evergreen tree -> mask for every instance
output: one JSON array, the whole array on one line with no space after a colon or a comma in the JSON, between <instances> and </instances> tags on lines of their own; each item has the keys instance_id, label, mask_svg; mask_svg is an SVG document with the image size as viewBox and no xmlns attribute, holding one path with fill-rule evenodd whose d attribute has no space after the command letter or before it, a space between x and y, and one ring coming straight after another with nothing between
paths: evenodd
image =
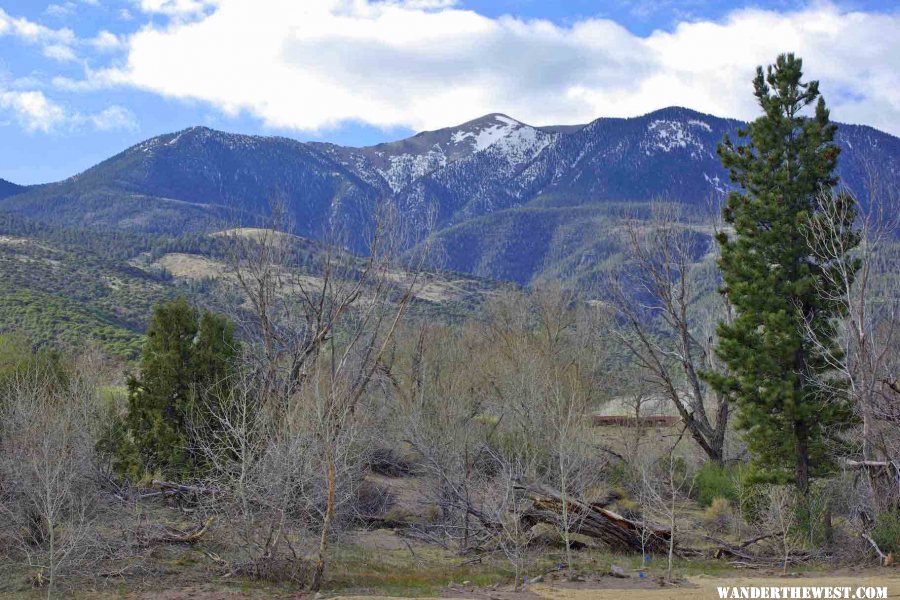
<instances>
[{"instance_id":1,"label":"evergreen tree","mask_svg":"<svg viewBox=\"0 0 900 600\"><path fill-rule=\"evenodd\" d=\"M189 419L203 417L203 402L209 390L223 381L232 370L235 354L234 325L224 317L205 311L201 314L183 298L155 307L147 333L147 339L141 359L139 376L128 380L129 412L126 421L127 436L118 449L121 468L136 476L146 470L183 475L199 466L190 446Z\"/></svg>"},{"instance_id":2,"label":"evergreen tree","mask_svg":"<svg viewBox=\"0 0 900 600\"><path fill-rule=\"evenodd\" d=\"M849 401L839 393L840 383L833 380L816 342L834 345L835 319L841 316L841 306L830 298L827 278L822 276L835 265L816 258L806 235L812 219L822 219L821 202L853 202L848 196L834 193L839 148L833 143L836 130L815 81L802 82L802 61L789 54L780 56L765 72L758 66L753 92L764 114L738 133L747 141L739 145L726 138L717 150L734 183L741 188L729 194L722 214L735 232L719 234L723 288L737 314L731 324L720 324L717 352L730 370L726 376L707 375L713 385L733 398L739 407L738 426L747 432L747 440L760 474L769 481L786 482L793 478L802 495L809 490L809 478L828 472L831 443L840 442L840 433L853 421ZM845 236L851 248L859 242L851 218L848 223L832 224L834 236ZM804 108L816 103L812 117L800 115Z\"/></svg>"}]
</instances>

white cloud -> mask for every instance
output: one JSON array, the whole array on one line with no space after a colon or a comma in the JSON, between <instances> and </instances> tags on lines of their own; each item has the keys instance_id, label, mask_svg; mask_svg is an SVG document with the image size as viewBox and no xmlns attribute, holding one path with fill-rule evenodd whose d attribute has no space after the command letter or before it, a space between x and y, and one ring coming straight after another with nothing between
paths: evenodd
<instances>
[{"instance_id":1,"label":"white cloud","mask_svg":"<svg viewBox=\"0 0 900 600\"><path fill-rule=\"evenodd\" d=\"M757 113L750 82L757 64L770 63L779 52L795 51L805 59L806 77L819 79L835 120L866 123L900 135L900 15L846 11L821 1L791 12L738 9L720 21L691 20L641 38L608 19L585 19L563 27L547 21L486 17L447 0L131 0L134 9L156 17L131 36L117 36L105 30L90 39L77 40L69 29L56 30L0 12L0 35L14 35L42 46L44 54L60 60L71 60L67 47L106 52L124 50L126 59L106 68L85 67L85 78L53 77L54 88L67 91L96 90L116 85L143 89L168 97L204 101L228 114L247 113L272 126L315 132L352 121L383 127L436 128L499 110L535 124L585 122L600 116L632 116L670 105L680 105L720 115L753 118Z\"/></svg>"},{"instance_id":2,"label":"white cloud","mask_svg":"<svg viewBox=\"0 0 900 600\"><path fill-rule=\"evenodd\" d=\"M74 32L68 28L54 29L21 17L12 17L0 7L0 36L9 35L16 37L26 43L40 46L45 57L62 62L73 61L77 58L72 47L79 42ZM59 5L50 5L47 10L52 13L52 8ZM61 16L62 12L55 15Z\"/></svg>"},{"instance_id":3,"label":"white cloud","mask_svg":"<svg viewBox=\"0 0 900 600\"><path fill-rule=\"evenodd\" d=\"M10 112L23 128L31 132L38 131L49 132L68 120L65 110L57 104L47 99L41 91L4 91L0 90L0 109Z\"/></svg>"},{"instance_id":4,"label":"white cloud","mask_svg":"<svg viewBox=\"0 0 900 600\"><path fill-rule=\"evenodd\" d=\"M62 62L75 61L77 58L72 48L68 46L60 44L51 44L44 46L42 51L44 56Z\"/></svg>"},{"instance_id":5,"label":"white cloud","mask_svg":"<svg viewBox=\"0 0 900 600\"><path fill-rule=\"evenodd\" d=\"M173 16L187 16L199 14L214 6L219 3L219 0L137 0L137 4L140 10L146 13L155 13Z\"/></svg>"},{"instance_id":6,"label":"white cloud","mask_svg":"<svg viewBox=\"0 0 900 600\"><path fill-rule=\"evenodd\" d=\"M96 113L85 114L75 111L69 111L61 105L46 97L43 92L35 90L18 90L0 89L0 114L10 115L25 131L49 133L89 128L100 131L125 130L134 130L139 127L132 112L125 108L117 105L110 106Z\"/></svg>"},{"instance_id":7,"label":"white cloud","mask_svg":"<svg viewBox=\"0 0 900 600\"><path fill-rule=\"evenodd\" d=\"M114 105L107 108L96 114L89 115L84 119L96 129L101 131L122 130L136 130L138 127L137 122L133 113L127 109L118 105Z\"/></svg>"},{"instance_id":8,"label":"white cloud","mask_svg":"<svg viewBox=\"0 0 900 600\"><path fill-rule=\"evenodd\" d=\"M47 6L45 13L51 16L61 18L74 14L76 6L73 2L69 1L62 3L53 3Z\"/></svg>"},{"instance_id":9,"label":"white cloud","mask_svg":"<svg viewBox=\"0 0 900 600\"><path fill-rule=\"evenodd\" d=\"M13 17L0 8L0 35L13 35L27 42L67 45L73 44L76 40L76 36L72 30L67 28L53 29L20 17Z\"/></svg>"},{"instance_id":10,"label":"white cloud","mask_svg":"<svg viewBox=\"0 0 900 600\"><path fill-rule=\"evenodd\" d=\"M118 36L106 30L102 30L94 37L88 40L89 44L96 49L102 51L111 51L121 48L122 42Z\"/></svg>"},{"instance_id":11,"label":"white cloud","mask_svg":"<svg viewBox=\"0 0 900 600\"><path fill-rule=\"evenodd\" d=\"M383 127L406 126L418 129L438 127L498 110L535 123L577 123L603 116L631 116L669 105L681 105L725 116L751 118L757 114L750 83L757 64L770 63L779 52L794 51L805 58L806 76L822 80L822 89L836 119L870 124L900 134L900 15L848 12L821 2L796 12L781 13L759 10L738 10L719 22L681 22L674 30L640 38L609 19L589 19L564 27L546 21L485 17L444 0L257 0L140 0L141 9L174 16L166 25L148 25L129 38L127 66L94 73L96 82L130 85L171 97L206 101L227 113L247 112L274 126L314 131L346 122L362 122Z\"/></svg>"}]
</instances>

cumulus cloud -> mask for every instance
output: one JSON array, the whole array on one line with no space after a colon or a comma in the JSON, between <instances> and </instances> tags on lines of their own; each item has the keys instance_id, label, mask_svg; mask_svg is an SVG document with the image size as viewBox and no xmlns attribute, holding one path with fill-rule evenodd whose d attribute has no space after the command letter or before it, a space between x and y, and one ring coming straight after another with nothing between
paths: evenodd
<instances>
[{"instance_id":1,"label":"cumulus cloud","mask_svg":"<svg viewBox=\"0 0 900 600\"><path fill-rule=\"evenodd\" d=\"M124 107L113 105L98 112L85 114L75 111L69 111L61 105L46 97L43 92L35 90L0 89L0 113L10 116L25 130L32 133L36 132L49 133L90 128L97 131L130 130L137 130L137 123L133 113Z\"/></svg>"},{"instance_id":2,"label":"cumulus cloud","mask_svg":"<svg viewBox=\"0 0 900 600\"><path fill-rule=\"evenodd\" d=\"M88 40L87 43L96 49L102 51L111 51L119 49L122 45L122 42L119 37L107 30L101 30L96 36Z\"/></svg>"},{"instance_id":3,"label":"cumulus cloud","mask_svg":"<svg viewBox=\"0 0 900 600\"><path fill-rule=\"evenodd\" d=\"M67 117L65 110L57 104L47 99L41 91L4 91L0 90L0 109L10 113L24 129L31 132L38 131L49 132L66 121Z\"/></svg>"},{"instance_id":4,"label":"cumulus cloud","mask_svg":"<svg viewBox=\"0 0 900 600\"><path fill-rule=\"evenodd\" d=\"M61 18L70 16L75 13L76 6L74 2L69 1L64 3L52 3L45 8L45 13L54 17Z\"/></svg>"},{"instance_id":5,"label":"cumulus cloud","mask_svg":"<svg viewBox=\"0 0 900 600\"><path fill-rule=\"evenodd\" d=\"M43 47L43 55L56 61L65 62L77 60L75 53L71 47L60 44L49 44Z\"/></svg>"},{"instance_id":6,"label":"cumulus cloud","mask_svg":"<svg viewBox=\"0 0 900 600\"><path fill-rule=\"evenodd\" d=\"M93 69L86 64L84 79L56 76L52 84L60 91L90 91L115 86L134 87L168 97L203 101L228 114L250 114L270 126L305 131L320 131L352 121L382 127L436 128L499 110L534 124L587 122L600 116L632 116L673 104L725 116L752 118L757 114L750 83L757 64L770 64L778 53L793 50L805 59L807 77L819 79L835 119L869 124L900 135L900 13L851 12L821 1L787 12L753 9L735 10L719 21L688 19L667 30L640 37L608 19L585 19L563 26L543 20L483 16L452 0L132 0L131 9L153 19L128 37L102 31L92 39L76 40L69 29L53 30L0 12L0 35L12 34L41 45L45 55L68 61L65 47L116 53L113 66Z\"/></svg>"},{"instance_id":7,"label":"cumulus cloud","mask_svg":"<svg viewBox=\"0 0 900 600\"><path fill-rule=\"evenodd\" d=\"M199 14L216 5L219 0L137 0L138 7L142 12L163 14L173 16L189 16Z\"/></svg>"},{"instance_id":8,"label":"cumulus cloud","mask_svg":"<svg viewBox=\"0 0 900 600\"><path fill-rule=\"evenodd\" d=\"M41 46L43 55L51 59L64 62L77 59L72 47L79 42L75 34L70 28L54 29L21 17L12 17L0 7L0 36L11 35L27 43Z\"/></svg>"},{"instance_id":9,"label":"cumulus cloud","mask_svg":"<svg viewBox=\"0 0 900 600\"><path fill-rule=\"evenodd\" d=\"M504 17L493 19L459 7L453 0L259 0L140 0L141 10L175 16L164 25L148 25L129 38L125 67L95 72L96 81L133 86L171 97L205 101L230 114L246 112L273 126L312 131L352 122L423 129L438 127L498 110L533 123L577 123L603 116L631 116L669 105L680 105L725 116L752 118L757 112L749 86L756 65L770 63L779 52L795 51L805 58L807 76L819 79L836 119L870 124L900 134L900 15L843 11L832 4L817 4L788 13L739 9L720 21L692 21L641 38L608 19L587 19L565 27L545 21Z\"/></svg>"},{"instance_id":10,"label":"cumulus cloud","mask_svg":"<svg viewBox=\"0 0 900 600\"><path fill-rule=\"evenodd\" d=\"M121 106L113 105L95 114L82 118L99 131L126 130L134 130L138 129L137 122L133 113L127 109Z\"/></svg>"}]
</instances>

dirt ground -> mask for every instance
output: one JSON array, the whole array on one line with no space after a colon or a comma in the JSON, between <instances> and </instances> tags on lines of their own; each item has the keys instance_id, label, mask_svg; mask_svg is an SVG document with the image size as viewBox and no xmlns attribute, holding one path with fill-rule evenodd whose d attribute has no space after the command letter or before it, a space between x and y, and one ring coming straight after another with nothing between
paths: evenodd
<instances>
[{"instance_id":1,"label":"dirt ground","mask_svg":"<svg viewBox=\"0 0 900 600\"><path fill-rule=\"evenodd\" d=\"M440 596L442 600L454 599L465 600L483 599L488 600L605 600L711 600L719 598L718 586L738 587L742 586L765 587L850 587L853 594L858 587L887 587L888 598L900 598L900 570L885 571L879 570L871 572L829 576L743 577L737 578L694 576L676 585L662 585L658 582L645 580L605 578L600 580L580 583L541 583L532 585L519 592L494 588L448 590L446 595ZM342 600L361 600L373 596L337 596ZM380 600L396 600L382 596Z\"/></svg>"},{"instance_id":2,"label":"dirt ground","mask_svg":"<svg viewBox=\"0 0 900 600\"><path fill-rule=\"evenodd\" d=\"M676 585L664 584L665 561L652 560L643 566L640 556L613 554L588 547L572 556L576 581L570 581L564 567L562 550L548 546L530 556L524 572L534 578L521 590L512 589L510 566L500 557L491 555L463 561L457 553L385 529L350 533L335 546L322 595L299 592L299 586L239 578L211 559L208 550L222 554L226 549L213 530L201 545L156 545L123 563L106 564L102 569L116 575L84 577L64 580L56 596L76 598L127 598L137 600L225 600L274 598L314 600L380 598L384 600L415 597L436 600L587 600L591 599L658 600L710 600L719 598L718 586L791 587L887 587L888 598L900 599L900 568L842 568L835 572L823 564L804 565L804 573L781 576L777 571L739 569L721 561L706 560L676 561L675 572L680 578ZM46 598L46 590L29 586L29 570L0 569L0 598ZM154 522L163 522L168 509L161 507L149 518ZM608 574L615 570L627 576L621 579ZM642 569L648 574L643 579L638 576Z\"/></svg>"}]
</instances>

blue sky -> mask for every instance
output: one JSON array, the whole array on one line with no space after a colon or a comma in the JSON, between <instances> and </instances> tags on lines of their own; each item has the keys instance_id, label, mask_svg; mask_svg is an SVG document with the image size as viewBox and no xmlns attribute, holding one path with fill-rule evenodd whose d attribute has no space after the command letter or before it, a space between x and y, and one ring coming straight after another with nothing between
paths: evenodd
<instances>
[{"instance_id":1,"label":"blue sky","mask_svg":"<svg viewBox=\"0 0 900 600\"><path fill-rule=\"evenodd\" d=\"M835 118L900 133L900 17L896 2L884 0L727 2L700 0L167 0L0 0L0 177L19 183L40 183L68 177L145 138L199 124L225 130L363 145L403 137L417 130L447 126L497 110L533 124L585 122L601 116L631 116L676 103L719 115L751 118L755 112L748 81L756 64L772 60L779 51L796 50L805 58L809 77L819 78Z\"/></svg>"}]
</instances>

